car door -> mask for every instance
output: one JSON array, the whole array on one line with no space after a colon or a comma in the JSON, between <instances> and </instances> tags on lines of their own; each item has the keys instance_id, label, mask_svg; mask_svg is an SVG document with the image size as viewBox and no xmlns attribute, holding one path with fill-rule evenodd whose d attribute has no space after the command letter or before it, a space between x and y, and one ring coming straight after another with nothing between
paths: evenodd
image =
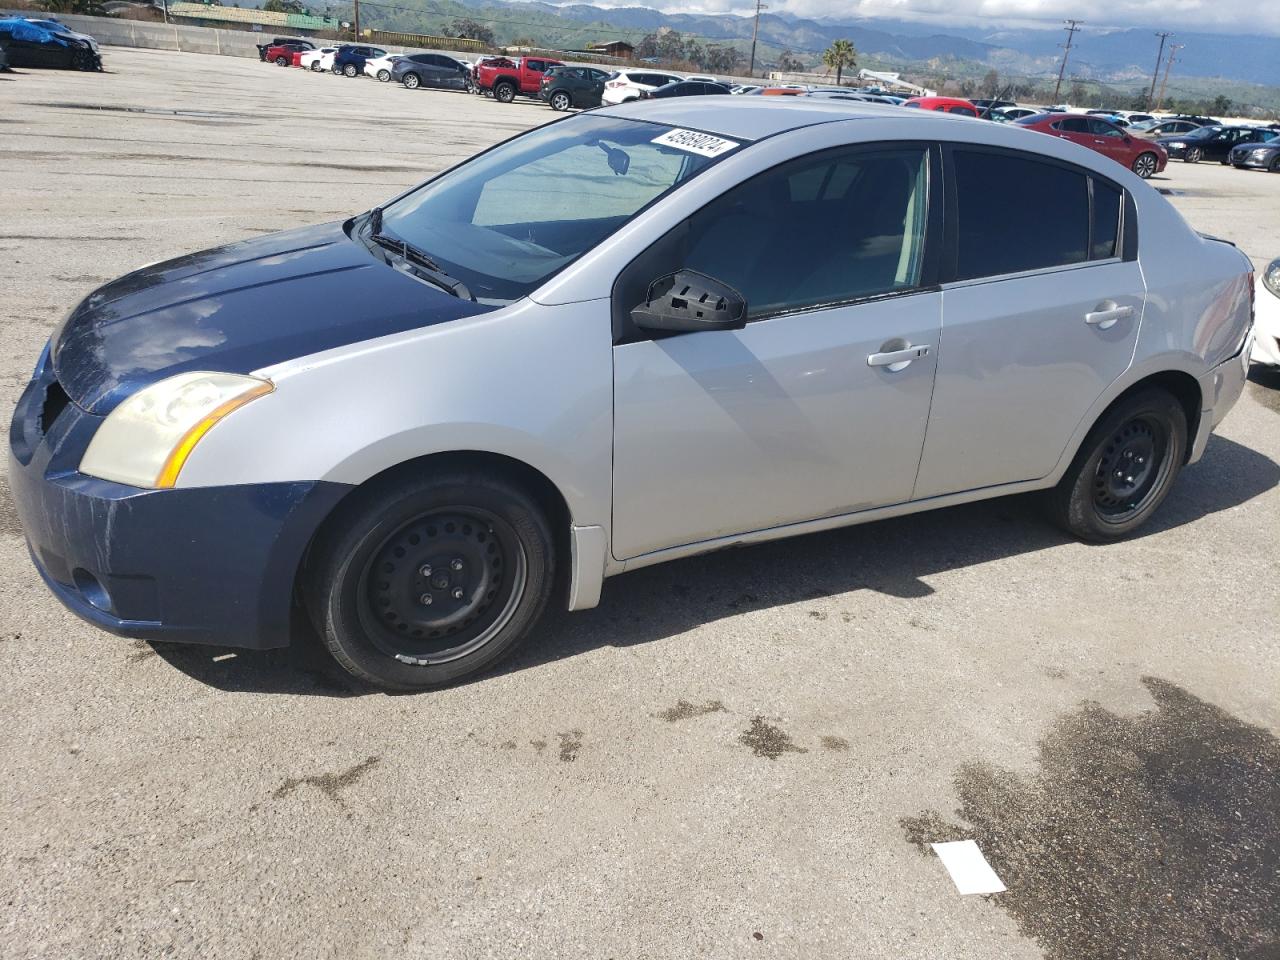
<instances>
[{"instance_id":1,"label":"car door","mask_svg":"<svg viewBox=\"0 0 1280 960\"><path fill-rule=\"evenodd\" d=\"M1051 125L1056 135L1091 149L1095 149L1094 140L1089 124L1089 119L1083 116L1068 116L1055 121Z\"/></svg>"},{"instance_id":2,"label":"car door","mask_svg":"<svg viewBox=\"0 0 1280 960\"><path fill-rule=\"evenodd\" d=\"M1088 118L1088 125L1093 136L1093 148L1125 166L1129 166L1129 146L1127 137L1119 127L1101 118Z\"/></svg>"},{"instance_id":3,"label":"car door","mask_svg":"<svg viewBox=\"0 0 1280 960\"><path fill-rule=\"evenodd\" d=\"M620 560L680 545L905 501L911 494L928 417L942 302L934 283L941 195L936 152L921 143L890 147L840 147L790 161L745 181L696 212L633 261L615 283L615 409L613 551ZM742 292L749 306L744 328L654 336L630 323L630 312L657 278L684 269L707 274Z\"/></svg>"},{"instance_id":4,"label":"car door","mask_svg":"<svg viewBox=\"0 0 1280 960\"><path fill-rule=\"evenodd\" d=\"M1077 427L1099 396L1129 367L1145 302L1145 285L1137 262L1132 201L1112 181L1080 168L1031 153L953 145L945 150L952 200L948 207L948 253L942 264L944 317L932 411L914 495L917 499L1041 478L1053 471ZM1025 196L1026 203L991 203L990 197Z\"/></svg>"}]
</instances>

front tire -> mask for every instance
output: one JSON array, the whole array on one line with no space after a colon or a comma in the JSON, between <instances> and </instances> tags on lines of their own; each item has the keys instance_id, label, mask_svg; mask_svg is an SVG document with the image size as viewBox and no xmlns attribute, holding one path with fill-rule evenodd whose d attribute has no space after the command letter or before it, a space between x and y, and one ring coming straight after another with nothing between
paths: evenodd
<instances>
[{"instance_id":1,"label":"front tire","mask_svg":"<svg viewBox=\"0 0 1280 960\"><path fill-rule=\"evenodd\" d=\"M514 101L516 94L516 90L515 86L509 83L500 83L494 87L493 94L494 98L498 101L505 104L509 104Z\"/></svg>"},{"instance_id":2,"label":"front tire","mask_svg":"<svg viewBox=\"0 0 1280 960\"><path fill-rule=\"evenodd\" d=\"M555 576L554 540L545 515L534 498L506 478L474 470L452 470L433 475L392 477L354 495L317 540L303 586L307 607L326 647L342 667L359 679L387 689L419 690L442 686L491 667L525 638L545 609Z\"/></svg>"},{"instance_id":3,"label":"front tire","mask_svg":"<svg viewBox=\"0 0 1280 960\"><path fill-rule=\"evenodd\" d=\"M558 112L563 112L569 109L571 105L571 101L569 95L561 90L552 94L549 102L552 109Z\"/></svg>"},{"instance_id":4,"label":"front tire","mask_svg":"<svg viewBox=\"0 0 1280 960\"><path fill-rule=\"evenodd\" d=\"M417 89L420 85L420 79L418 75L414 73L407 73L402 79L403 85L408 89Z\"/></svg>"},{"instance_id":5,"label":"front tire","mask_svg":"<svg viewBox=\"0 0 1280 960\"><path fill-rule=\"evenodd\" d=\"M1156 171L1158 164L1157 158L1155 154L1148 152L1143 152L1134 161L1132 167L1134 173L1143 179L1149 179Z\"/></svg>"},{"instance_id":6,"label":"front tire","mask_svg":"<svg viewBox=\"0 0 1280 960\"><path fill-rule=\"evenodd\" d=\"M1089 433L1064 477L1048 495L1048 505L1055 522L1086 542L1102 543L1122 539L1143 524L1166 498L1184 462L1187 445L1187 417L1179 401L1162 388L1154 387L1132 394L1112 406Z\"/></svg>"},{"instance_id":7,"label":"front tire","mask_svg":"<svg viewBox=\"0 0 1280 960\"><path fill-rule=\"evenodd\" d=\"M1203 157L1202 149L1195 147L1188 149L1184 156L1184 161L1188 163L1198 163Z\"/></svg>"}]
</instances>

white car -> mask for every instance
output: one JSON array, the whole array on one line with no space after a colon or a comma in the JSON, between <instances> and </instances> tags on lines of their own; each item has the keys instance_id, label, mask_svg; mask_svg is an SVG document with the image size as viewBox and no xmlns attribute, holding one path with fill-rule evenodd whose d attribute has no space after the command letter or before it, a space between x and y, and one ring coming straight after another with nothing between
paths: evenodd
<instances>
[{"instance_id":1,"label":"white car","mask_svg":"<svg viewBox=\"0 0 1280 960\"><path fill-rule=\"evenodd\" d=\"M386 54L380 57L370 58L365 61L364 70L365 75L376 79L382 82L390 82L392 66L403 56L398 54Z\"/></svg>"},{"instance_id":2,"label":"white car","mask_svg":"<svg viewBox=\"0 0 1280 960\"><path fill-rule=\"evenodd\" d=\"M1004 108L997 108L990 112L1000 114L1006 117L1010 120L1017 120L1024 117L1036 115L1040 111L1024 107L1006 107Z\"/></svg>"},{"instance_id":3,"label":"white car","mask_svg":"<svg viewBox=\"0 0 1280 960\"><path fill-rule=\"evenodd\" d=\"M1254 342L1250 356L1252 362L1280 368L1280 257L1270 262L1256 278Z\"/></svg>"},{"instance_id":4,"label":"white car","mask_svg":"<svg viewBox=\"0 0 1280 960\"><path fill-rule=\"evenodd\" d=\"M337 47L326 47L302 53L298 64L303 68L316 72L327 72L332 69L334 57L337 51Z\"/></svg>"},{"instance_id":5,"label":"white car","mask_svg":"<svg viewBox=\"0 0 1280 960\"><path fill-rule=\"evenodd\" d=\"M666 72L640 69L618 71L607 78L602 96L602 103L609 106L629 101L641 99L642 94L685 79L682 76Z\"/></svg>"}]
</instances>

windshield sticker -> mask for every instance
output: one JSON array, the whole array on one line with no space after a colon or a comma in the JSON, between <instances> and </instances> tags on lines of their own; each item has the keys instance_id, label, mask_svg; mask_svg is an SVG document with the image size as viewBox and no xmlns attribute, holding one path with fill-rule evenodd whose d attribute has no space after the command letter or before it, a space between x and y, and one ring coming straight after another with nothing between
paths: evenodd
<instances>
[{"instance_id":1,"label":"windshield sticker","mask_svg":"<svg viewBox=\"0 0 1280 960\"><path fill-rule=\"evenodd\" d=\"M716 157L739 146L737 142L708 134L685 129L673 129L653 139L652 143L664 145L692 153L708 157Z\"/></svg>"}]
</instances>

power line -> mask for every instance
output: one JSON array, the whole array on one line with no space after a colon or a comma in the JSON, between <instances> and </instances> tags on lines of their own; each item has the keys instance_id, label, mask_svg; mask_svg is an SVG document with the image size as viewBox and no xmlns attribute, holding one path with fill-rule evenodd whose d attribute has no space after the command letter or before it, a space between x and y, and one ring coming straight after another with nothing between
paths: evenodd
<instances>
[{"instance_id":1,"label":"power line","mask_svg":"<svg viewBox=\"0 0 1280 960\"><path fill-rule=\"evenodd\" d=\"M756 0L756 5L754 17L751 50L748 77L754 77L754 68L760 15L762 9L767 9L767 6L760 0Z\"/></svg>"},{"instance_id":2,"label":"power line","mask_svg":"<svg viewBox=\"0 0 1280 960\"><path fill-rule=\"evenodd\" d=\"M1062 82L1074 35L1078 30L1083 21L1068 19L1064 21L1067 25L1068 38L1064 47L1064 51L1056 84L1053 98L1055 105L1058 101Z\"/></svg>"},{"instance_id":3,"label":"power line","mask_svg":"<svg viewBox=\"0 0 1280 960\"><path fill-rule=\"evenodd\" d=\"M1154 109L1158 111L1163 104L1167 85L1172 65L1175 61L1177 52L1185 47L1185 44L1170 44L1169 54L1166 60L1164 75L1160 85L1159 95Z\"/></svg>"},{"instance_id":4,"label":"power line","mask_svg":"<svg viewBox=\"0 0 1280 960\"><path fill-rule=\"evenodd\" d=\"M1147 100L1148 107L1150 108L1154 102L1156 85L1160 70L1166 40L1174 34L1169 32L1161 32L1156 34L1160 40L1157 58L1153 75L1150 89Z\"/></svg>"}]
</instances>

